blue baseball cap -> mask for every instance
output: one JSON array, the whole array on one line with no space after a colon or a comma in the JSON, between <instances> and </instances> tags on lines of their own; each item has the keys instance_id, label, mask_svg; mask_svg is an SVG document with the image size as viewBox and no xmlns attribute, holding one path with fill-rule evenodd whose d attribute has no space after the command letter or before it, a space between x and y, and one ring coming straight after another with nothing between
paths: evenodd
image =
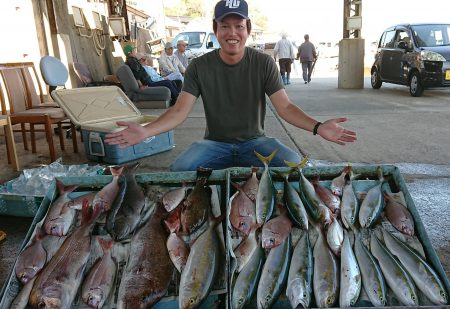
<instances>
[{"instance_id":1,"label":"blue baseball cap","mask_svg":"<svg viewBox=\"0 0 450 309\"><path fill-rule=\"evenodd\" d=\"M233 14L238 15L245 19L249 19L248 12L248 5L246 1L242 0L221 0L216 4L214 12L214 20L217 21L222 21L226 16L231 15Z\"/></svg>"}]
</instances>

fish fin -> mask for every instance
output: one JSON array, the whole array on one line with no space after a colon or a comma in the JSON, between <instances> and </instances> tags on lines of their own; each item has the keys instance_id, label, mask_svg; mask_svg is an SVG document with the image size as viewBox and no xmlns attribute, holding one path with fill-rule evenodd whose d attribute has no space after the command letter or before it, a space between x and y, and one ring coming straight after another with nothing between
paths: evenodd
<instances>
[{"instance_id":1,"label":"fish fin","mask_svg":"<svg viewBox=\"0 0 450 309\"><path fill-rule=\"evenodd\" d=\"M181 212L181 208L178 208L178 207L170 213L166 219L164 219L164 222L169 231L169 232L173 233L174 231L176 233L180 231L181 224L180 220Z\"/></svg>"},{"instance_id":2,"label":"fish fin","mask_svg":"<svg viewBox=\"0 0 450 309\"><path fill-rule=\"evenodd\" d=\"M57 179L55 179L56 181L56 185L60 194L61 195L72 192L78 188L80 186L78 185L70 185L66 186L61 180Z\"/></svg>"},{"instance_id":3,"label":"fish fin","mask_svg":"<svg viewBox=\"0 0 450 309\"><path fill-rule=\"evenodd\" d=\"M113 246L114 242L112 239L106 239L102 237L97 237L97 240L101 247L103 251L103 254L105 254L110 251Z\"/></svg>"},{"instance_id":4,"label":"fish fin","mask_svg":"<svg viewBox=\"0 0 450 309\"><path fill-rule=\"evenodd\" d=\"M287 166L292 168L294 169L298 169L302 168L308 164L309 159L306 155L299 164L298 162L298 164L285 160L284 161Z\"/></svg>"},{"instance_id":5,"label":"fish fin","mask_svg":"<svg viewBox=\"0 0 450 309\"><path fill-rule=\"evenodd\" d=\"M255 167L253 166L252 165L251 170L252 175L253 173L257 173L259 171L259 167Z\"/></svg>"},{"instance_id":6,"label":"fish fin","mask_svg":"<svg viewBox=\"0 0 450 309\"><path fill-rule=\"evenodd\" d=\"M122 174L124 167L125 166L110 166L110 171L112 176L120 176Z\"/></svg>"},{"instance_id":7,"label":"fish fin","mask_svg":"<svg viewBox=\"0 0 450 309\"><path fill-rule=\"evenodd\" d=\"M103 207L100 202L90 208L89 200L87 199L83 199L82 206L82 214L81 225L87 225L95 223L95 222L99 216L103 211Z\"/></svg>"},{"instance_id":8,"label":"fish fin","mask_svg":"<svg viewBox=\"0 0 450 309\"><path fill-rule=\"evenodd\" d=\"M206 184L206 180L209 178L212 173L213 169L209 168L200 167L196 169L197 175L197 179L205 178L205 182Z\"/></svg>"},{"instance_id":9,"label":"fish fin","mask_svg":"<svg viewBox=\"0 0 450 309\"><path fill-rule=\"evenodd\" d=\"M270 163L275 156L278 151L278 149L275 149L269 156L265 157L260 154L255 150L254 151L254 152L257 157L265 166L269 166Z\"/></svg>"}]
</instances>

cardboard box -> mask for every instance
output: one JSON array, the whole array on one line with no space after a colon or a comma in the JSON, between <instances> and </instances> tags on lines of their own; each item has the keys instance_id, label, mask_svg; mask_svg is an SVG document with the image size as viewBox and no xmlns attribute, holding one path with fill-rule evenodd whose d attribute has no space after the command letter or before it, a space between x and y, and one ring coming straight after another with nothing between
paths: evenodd
<instances>
[{"instance_id":1,"label":"cardboard box","mask_svg":"<svg viewBox=\"0 0 450 309\"><path fill-rule=\"evenodd\" d=\"M142 115L141 113L121 89L115 86L108 86L106 87L93 87L70 89L63 89L52 91L52 96L65 112L73 123L81 127L81 131L86 155L89 160L105 162L111 164L119 164L155 154L169 150L174 147L174 140L173 131L171 131L148 138L141 143L127 148L121 149L116 145L109 145L104 142L105 134L122 130L123 128L116 125L116 121L131 121L144 125L153 121L158 117L154 116Z\"/></svg>"}]
</instances>

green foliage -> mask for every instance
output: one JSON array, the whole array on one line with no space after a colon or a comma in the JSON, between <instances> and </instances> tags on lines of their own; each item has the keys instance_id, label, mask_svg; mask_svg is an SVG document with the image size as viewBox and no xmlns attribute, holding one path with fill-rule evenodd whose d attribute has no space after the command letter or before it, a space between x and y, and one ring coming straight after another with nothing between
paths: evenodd
<instances>
[{"instance_id":1,"label":"green foliage","mask_svg":"<svg viewBox=\"0 0 450 309\"><path fill-rule=\"evenodd\" d=\"M204 1L202 0L180 0L175 5L171 6L164 6L165 16L187 16L192 18L204 16L204 9L203 5Z\"/></svg>"}]
</instances>

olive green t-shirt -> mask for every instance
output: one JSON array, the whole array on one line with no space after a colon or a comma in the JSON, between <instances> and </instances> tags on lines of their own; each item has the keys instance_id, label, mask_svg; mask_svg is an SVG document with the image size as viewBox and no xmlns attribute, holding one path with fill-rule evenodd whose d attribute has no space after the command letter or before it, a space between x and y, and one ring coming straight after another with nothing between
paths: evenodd
<instances>
[{"instance_id":1,"label":"olive green t-shirt","mask_svg":"<svg viewBox=\"0 0 450 309\"><path fill-rule=\"evenodd\" d=\"M268 55L247 47L243 59L235 65L229 65L223 62L219 55L219 50L212 51L200 57L193 59L186 70L183 90L197 97L202 96L206 118L206 124L205 139L231 143L240 142L259 137L264 135L264 122L266 111L266 94L269 96L283 88L278 69L273 59Z\"/></svg>"}]
</instances>

